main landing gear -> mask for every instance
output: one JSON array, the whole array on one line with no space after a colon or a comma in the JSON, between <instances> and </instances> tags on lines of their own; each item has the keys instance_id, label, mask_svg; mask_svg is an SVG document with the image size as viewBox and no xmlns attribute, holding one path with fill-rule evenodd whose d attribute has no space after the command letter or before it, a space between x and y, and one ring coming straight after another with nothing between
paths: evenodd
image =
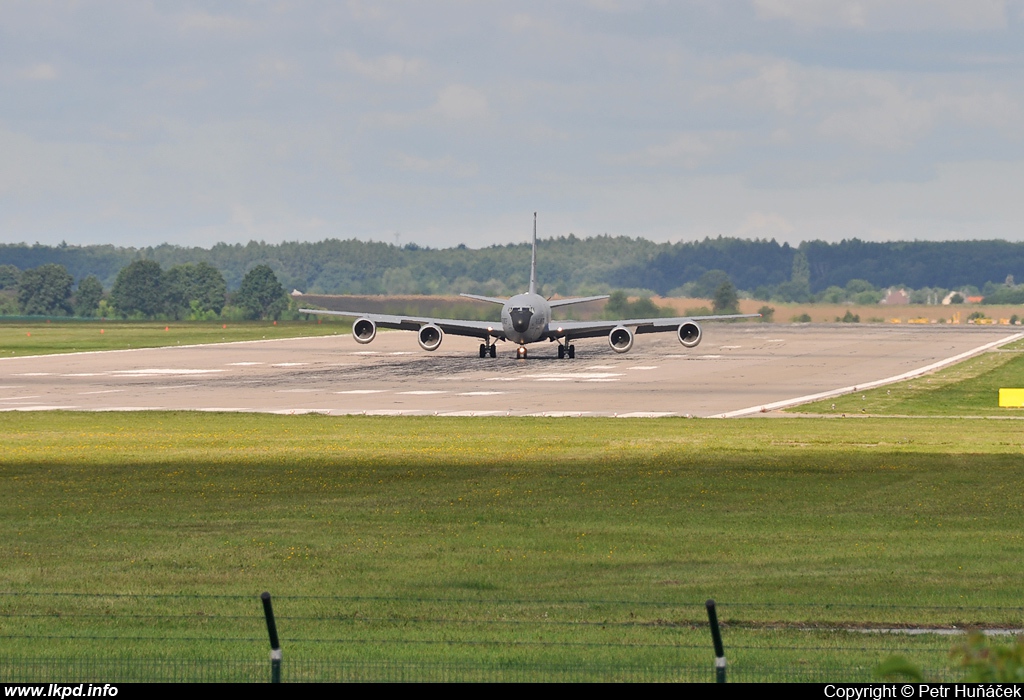
<instances>
[{"instance_id":1,"label":"main landing gear","mask_svg":"<svg viewBox=\"0 0 1024 700\"><path fill-rule=\"evenodd\" d=\"M575 359L575 349L574 345L570 344L566 345L559 344L558 349L558 359L564 359L567 355L569 359Z\"/></svg>"},{"instance_id":2,"label":"main landing gear","mask_svg":"<svg viewBox=\"0 0 1024 700\"><path fill-rule=\"evenodd\" d=\"M492 358L496 358L496 349L495 345L491 345L486 343L482 343L479 347L479 357L482 358L488 357Z\"/></svg>"}]
</instances>

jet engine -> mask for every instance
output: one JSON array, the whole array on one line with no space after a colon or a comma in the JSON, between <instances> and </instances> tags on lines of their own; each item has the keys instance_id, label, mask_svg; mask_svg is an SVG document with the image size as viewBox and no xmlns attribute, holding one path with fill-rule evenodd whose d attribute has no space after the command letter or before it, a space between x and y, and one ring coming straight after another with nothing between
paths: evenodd
<instances>
[{"instance_id":1,"label":"jet engine","mask_svg":"<svg viewBox=\"0 0 1024 700\"><path fill-rule=\"evenodd\" d=\"M680 343L687 348L695 348L700 342L702 335L700 327L692 321L681 324L677 330L677 336Z\"/></svg>"},{"instance_id":2,"label":"jet engine","mask_svg":"<svg viewBox=\"0 0 1024 700\"><path fill-rule=\"evenodd\" d=\"M433 351L439 347L443 339L443 332L441 328L434 324L430 323L422 326L419 330L417 334L418 343L424 350Z\"/></svg>"},{"instance_id":3,"label":"jet engine","mask_svg":"<svg viewBox=\"0 0 1024 700\"><path fill-rule=\"evenodd\" d=\"M626 353L633 347L634 335L628 328L622 326L618 326L611 331L609 335L609 345L616 353Z\"/></svg>"},{"instance_id":4,"label":"jet engine","mask_svg":"<svg viewBox=\"0 0 1024 700\"><path fill-rule=\"evenodd\" d=\"M362 344L367 344L374 340L376 333L376 326L374 322L367 318L360 318L352 325L352 333L356 342Z\"/></svg>"}]
</instances>

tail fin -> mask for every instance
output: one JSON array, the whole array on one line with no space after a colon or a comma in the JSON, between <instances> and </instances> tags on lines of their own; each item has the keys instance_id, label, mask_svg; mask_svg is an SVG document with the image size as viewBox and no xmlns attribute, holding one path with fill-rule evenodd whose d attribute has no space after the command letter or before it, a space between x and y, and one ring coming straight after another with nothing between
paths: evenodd
<instances>
[{"instance_id":1,"label":"tail fin","mask_svg":"<svg viewBox=\"0 0 1024 700\"><path fill-rule=\"evenodd\" d=\"M537 215L535 211L534 216L534 221L532 246L531 271L529 293L536 294L536 260L537 238L537 225L536 221Z\"/></svg>"}]
</instances>

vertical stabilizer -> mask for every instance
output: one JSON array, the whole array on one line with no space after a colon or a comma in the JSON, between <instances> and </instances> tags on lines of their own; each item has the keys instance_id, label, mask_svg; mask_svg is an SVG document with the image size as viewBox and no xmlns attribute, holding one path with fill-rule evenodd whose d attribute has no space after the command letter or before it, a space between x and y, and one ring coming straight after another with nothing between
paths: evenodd
<instances>
[{"instance_id":1,"label":"vertical stabilizer","mask_svg":"<svg viewBox=\"0 0 1024 700\"><path fill-rule=\"evenodd\" d=\"M529 293L536 294L536 260L537 238L537 225L536 221L537 215L535 211L534 216L534 221L532 245L531 267Z\"/></svg>"}]
</instances>

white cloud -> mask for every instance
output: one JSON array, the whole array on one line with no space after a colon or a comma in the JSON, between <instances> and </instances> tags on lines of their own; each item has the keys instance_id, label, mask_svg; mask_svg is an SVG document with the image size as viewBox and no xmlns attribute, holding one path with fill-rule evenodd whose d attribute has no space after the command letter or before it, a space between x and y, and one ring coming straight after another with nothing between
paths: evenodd
<instances>
[{"instance_id":1,"label":"white cloud","mask_svg":"<svg viewBox=\"0 0 1024 700\"><path fill-rule=\"evenodd\" d=\"M751 0L756 12L761 18L787 20L803 28L826 27L844 27L875 30L926 31L940 29L977 31L1004 28L1007 24L1007 0Z\"/></svg>"},{"instance_id":2,"label":"white cloud","mask_svg":"<svg viewBox=\"0 0 1024 700\"><path fill-rule=\"evenodd\" d=\"M411 172L434 174L446 174L461 177L472 177L478 174L478 166L474 163L468 163L459 161L450 156L433 159L423 158L403 153L396 153L394 159L396 166L401 170Z\"/></svg>"},{"instance_id":3,"label":"white cloud","mask_svg":"<svg viewBox=\"0 0 1024 700\"><path fill-rule=\"evenodd\" d=\"M423 60L406 58L398 54L388 54L365 60L353 51L344 51L339 58L339 62L345 69L376 82L396 82L403 79L417 77L423 71Z\"/></svg>"},{"instance_id":4,"label":"white cloud","mask_svg":"<svg viewBox=\"0 0 1024 700\"><path fill-rule=\"evenodd\" d=\"M622 162L632 162L650 166L670 165L681 166L687 169L694 169L713 161L716 156L735 147L739 139L736 133L721 131L712 131L710 132L688 132L675 134L667 141L628 155L618 160Z\"/></svg>"},{"instance_id":5,"label":"white cloud","mask_svg":"<svg viewBox=\"0 0 1024 700\"><path fill-rule=\"evenodd\" d=\"M489 110L487 98L483 93L469 86L456 84L447 86L440 91L434 105L430 108L430 112L447 119L462 120L478 119L487 116Z\"/></svg>"},{"instance_id":6,"label":"white cloud","mask_svg":"<svg viewBox=\"0 0 1024 700\"><path fill-rule=\"evenodd\" d=\"M58 76L56 68L48 63L38 63L27 69L24 74L27 79L35 81L50 81L55 80Z\"/></svg>"}]
</instances>

